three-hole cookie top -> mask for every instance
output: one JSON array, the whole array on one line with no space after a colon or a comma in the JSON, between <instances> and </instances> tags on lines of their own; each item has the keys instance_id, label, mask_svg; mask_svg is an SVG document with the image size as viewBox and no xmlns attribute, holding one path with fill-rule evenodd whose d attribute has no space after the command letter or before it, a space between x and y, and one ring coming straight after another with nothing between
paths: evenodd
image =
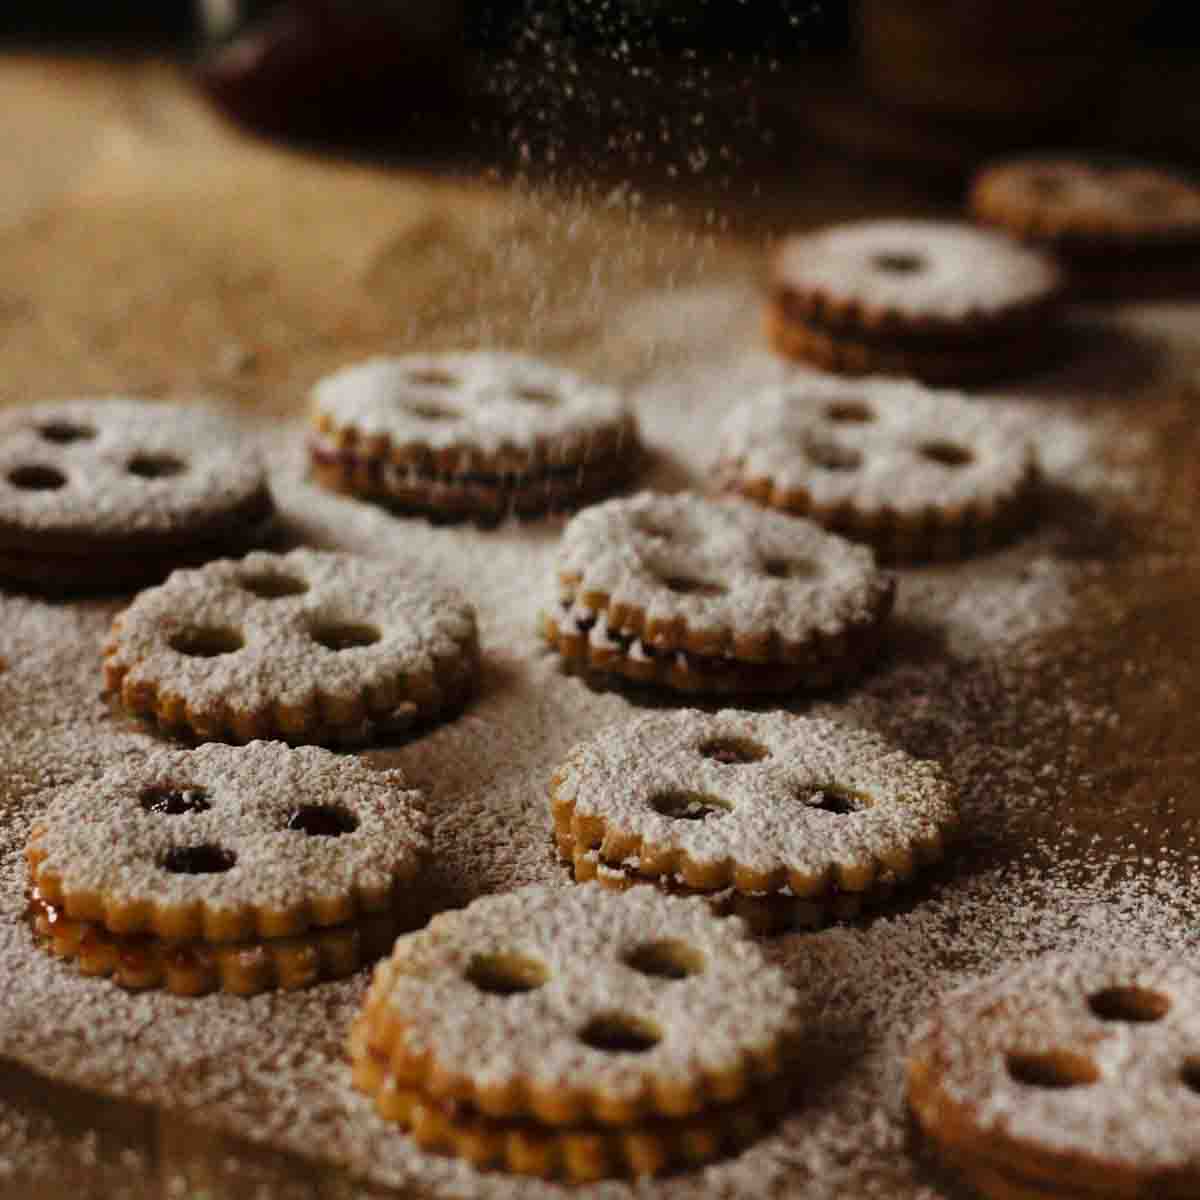
<instances>
[{"instance_id":1,"label":"three-hole cookie top","mask_svg":"<svg viewBox=\"0 0 1200 1200\"><path fill-rule=\"evenodd\" d=\"M394 451L408 447L490 453L504 451L580 454L595 435L626 427L632 420L622 396L613 388L585 379L573 372L523 355L483 352L374 358L342 369L320 380L312 391L312 405L318 424L352 432L360 439L385 438Z\"/></svg>"},{"instance_id":2,"label":"three-hole cookie top","mask_svg":"<svg viewBox=\"0 0 1200 1200\"><path fill-rule=\"evenodd\" d=\"M816 631L835 636L850 626L877 619L890 605L893 581L877 569L873 554L805 520L769 511L741 501L715 502L687 492L671 495L644 492L591 507L576 515L564 530L556 565L559 592L588 607L603 601L611 618L615 611L637 609L643 628L679 620L696 634L765 633L796 645L808 641Z\"/></svg>"},{"instance_id":3,"label":"three-hole cookie top","mask_svg":"<svg viewBox=\"0 0 1200 1200\"><path fill-rule=\"evenodd\" d=\"M804 489L816 506L829 507L844 504L871 514L888 508L904 515L976 505L986 509L1010 498L1029 483L1037 472L1030 424L1012 410L971 400L961 393L928 389L917 383L876 377L852 381L800 374L738 404L725 418L720 431L721 461L743 481L766 480L777 490Z\"/></svg>"},{"instance_id":4,"label":"three-hole cookie top","mask_svg":"<svg viewBox=\"0 0 1200 1200\"><path fill-rule=\"evenodd\" d=\"M256 551L239 560L218 560L198 569L175 571L163 585L142 592L116 620L107 651L107 669L121 672L129 687L152 682L198 706L214 700L245 709L280 704L308 705L320 697L355 696L389 688L396 679L435 679L440 662L476 654L475 610L454 591L420 569L338 553L301 549L282 555Z\"/></svg>"},{"instance_id":5,"label":"three-hole cookie top","mask_svg":"<svg viewBox=\"0 0 1200 1200\"><path fill-rule=\"evenodd\" d=\"M98 780L87 780L61 789L37 821L27 854L44 895L74 915L79 904L118 932L166 931L193 924L200 932L215 914L248 909L252 914L287 914L292 926L306 927L328 905L372 910L390 903L391 888L414 877L429 845L422 795L407 788L400 772L374 770L359 761L313 747L292 750L279 742L256 742L242 748L209 743L193 751L157 751L143 759L115 766Z\"/></svg>"},{"instance_id":6,"label":"three-hole cookie top","mask_svg":"<svg viewBox=\"0 0 1200 1200\"><path fill-rule=\"evenodd\" d=\"M265 467L257 450L220 413L198 406L166 405L120 397L39 405L6 413L0 421L0 526L44 536L132 538L186 535L260 502L259 507L269 506Z\"/></svg>"},{"instance_id":7,"label":"three-hole cookie top","mask_svg":"<svg viewBox=\"0 0 1200 1200\"><path fill-rule=\"evenodd\" d=\"M975 1139L1001 1138L1036 1152L1150 1172L1186 1169L1200 1179L1200 975L1192 962L1122 951L1112 954L1054 955L1014 968L946 996L916 1039L910 1060L910 1085L915 1103L942 1112L941 1095L965 1114Z\"/></svg>"},{"instance_id":8,"label":"three-hole cookie top","mask_svg":"<svg viewBox=\"0 0 1200 1200\"><path fill-rule=\"evenodd\" d=\"M789 982L750 938L739 919L717 919L702 902L666 896L647 888L617 895L593 884L566 888L532 887L475 901L465 909L436 916L423 931L399 939L390 961L379 969L367 1009L377 1030L393 1015L402 1056L472 1076L477 1088L538 1089L552 1086L587 1095L599 1093L635 1099L668 1082L703 1094L706 1078L774 1054L796 1025L796 1002Z\"/></svg>"},{"instance_id":9,"label":"three-hole cookie top","mask_svg":"<svg viewBox=\"0 0 1200 1200\"><path fill-rule=\"evenodd\" d=\"M1059 269L1042 252L1023 246L1005 234L979 229L962 222L914 220L866 220L787 238L774 259L772 281L779 290L821 299L830 307L825 316L839 314L858 323L893 315L904 321L968 321L973 317L997 317L1043 303L1055 293L1062 283Z\"/></svg>"},{"instance_id":10,"label":"three-hole cookie top","mask_svg":"<svg viewBox=\"0 0 1200 1200\"><path fill-rule=\"evenodd\" d=\"M601 822L606 845L683 853L692 863L722 864L777 876L767 881L771 890L786 886L791 876L823 884L864 866L883 870L898 862L910 873L915 851L938 846L957 821L957 799L938 764L914 758L872 733L823 720L778 713L680 711L648 714L602 732L573 750L554 779L553 803L571 805L575 823Z\"/></svg>"}]
</instances>

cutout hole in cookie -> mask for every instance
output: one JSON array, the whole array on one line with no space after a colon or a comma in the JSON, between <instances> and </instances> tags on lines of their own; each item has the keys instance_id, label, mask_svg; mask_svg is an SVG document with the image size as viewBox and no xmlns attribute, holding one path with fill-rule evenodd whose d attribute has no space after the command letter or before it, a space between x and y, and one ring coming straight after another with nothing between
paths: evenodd
<instances>
[{"instance_id":1,"label":"cutout hole in cookie","mask_svg":"<svg viewBox=\"0 0 1200 1200\"><path fill-rule=\"evenodd\" d=\"M714 597L727 594L728 590L724 585L711 581L681 576L669 576L662 579L663 584L671 591L683 595L697 595Z\"/></svg>"},{"instance_id":2,"label":"cutout hole in cookie","mask_svg":"<svg viewBox=\"0 0 1200 1200\"><path fill-rule=\"evenodd\" d=\"M773 558L765 561L763 568L766 575L772 578L781 579L804 579L816 577L819 572L816 563L811 560L802 558L789 559Z\"/></svg>"},{"instance_id":3,"label":"cutout hole in cookie","mask_svg":"<svg viewBox=\"0 0 1200 1200\"><path fill-rule=\"evenodd\" d=\"M239 631L226 627L195 627L181 630L169 639L169 646L177 652L189 657L211 658L235 652L244 646L244 639Z\"/></svg>"},{"instance_id":4,"label":"cutout hole in cookie","mask_svg":"<svg viewBox=\"0 0 1200 1200\"><path fill-rule=\"evenodd\" d=\"M1200 1058L1186 1061L1181 1071L1181 1080L1186 1088L1200 1095Z\"/></svg>"},{"instance_id":5,"label":"cutout hole in cookie","mask_svg":"<svg viewBox=\"0 0 1200 1200\"><path fill-rule=\"evenodd\" d=\"M704 957L700 952L684 942L672 938L639 944L624 956L624 963L640 973L651 977L672 980L678 980L700 973L704 967Z\"/></svg>"},{"instance_id":6,"label":"cutout hole in cookie","mask_svg":"<svg viewBox=\"0 0 1200 1200\"><path fill-rule=\"evenodd\" d=\"M862 465L862 456L858 451L838 445L834 442L816 441L806 445L805 452L808 459L813 465L826 470L835 471L855 470Z\"/></svg>"},{"instance_id":7,"label":"cutout hole in cookie","mask_svg":"<svg viewBox=\"0 0 1200 1200\"><path fill-rule=\"evenodd\" d=\"M233 852L214 844L202 844L197 846L174 847L168 852L162 863L163 869L171 873L188 874L213 874L226 872L235 866L237 859Z\"/></svg>"},{"instance_id":8,"label":"cutout hole in cookie","mask_svg":"<svg viewBox=\"0 0 1200 1200\"><path fill-rule=\"evenodd\" d=\"M439 388L449 388L455 386L458 382L457 376L449 372L435 367L416 369L409 372L407 378L410 383L420 387Z\"/></svg>"},{"instance_id":9,"label":"cutout hole in cookie","mask_svg":"<svg viewBox=\"0 0 1200 1200\"><path fill-rule=\"evenodd\" d=\"M863 402L851 400L832 402L824 409L826 419L835 423L871 423L875 418L874 411Z\"/></svg>"},{"instance_id":10,"label":"cutout hole in cookie","mask_svg":"<svg viewBox=\"0 0 1200 1200\"><path fill-rule=\"evenodd\" d=\"M1159 992L1134 986L1117 986L1094 993L1088 997L1088 1005L1093 1014L1105 1021L1140 1023L1150 1023L1163 1019L1170 1009L1170 1000Z\"/></svg>"},{"instance_id":11,"label":"cutout hole in cookie","mask_svg":"<svg viewBox=\"0 0 1200 1200\"><path fill-rule=\"evenodd\" d=\"M211 807L206 790L198 787L181 787L151 786L143 789L138 800L143 811L156 814L174 816L208 811Z\"/></svg>"},{"instance_id":12,"label":"cutout hole in cookie","mask_svg":"<svg viewBox=\"0 0 1200 1200\"><path fill-rule=\"evenodd\" d=\"M768 756L769 752L766 747L748 738L732 736L710 738L699 746L701 756L725 765L747 764L759 761Z\"/></svg>"},{"instance_id":13,"label":"cutout hole in cookie","mask_svg":"<svg viewBox=\"0 0 1200 1200\"><path fill-rule=\"evenodd\" d=\"M260 598L271 599L304 594L310 589L306 581L286 574L264 573L239 577L239 584L243 589Z\"/></svg>"},{"instance_id":14,"label":"cutout hole in cookie","mask_svg":"<svg viewBox=\"0 0 1200 1200\"><path fill-rule=\"evenodd\" d=\"M579 1040L594 1049L610 1053L643 1053L653 1048L661 1039L661 1032L652 1024L622 1013L600 1015L593 1018L579 1032Z\"/></svg>"},{"instance_id":15,"label":"cutout hole in cookie","mask_svg":"<svg viewBox=\"0 0 1200 1200\"><path fill-rule=\"evenodd\" d=\"M518 400L527 404L544 407L554 407L560 403L560 397L550 389L534 385L524 385L514 389L514 394Z\"/></svg>"},{"instance_id":16,"label":"cutout hole in cookie","mask_svg":"<svg viewBox=\"0 0 1200 1200\"><path fill-rule=\"evenodd\" d=\"M92 439L96 436L96 431L91 427L66 421L53 421L39 427L38 432L43 439L49 442L62 445Z\"/></svg>"},{"instance_id":17,"label":"cutout hole in cookie","mask_svg":"<svg viewBox=\"0 0 1200 1200\"><path fill-rule=\"evenodd\" d=\"M431 402L410 402L405 404L406 411L423 420L434 422L457 420L463 415L458 409L448 405L443 405Z\"/></svg>"},{"instance_id":18,"label":"cutout hole in cookie","mask_svg":"<svg viewBox=\"0 0 1200 1200\"><path fill-rule=\"evenodd\" d=\"M1049 1089L1064 1089L1093 1084L1099 1080L1099 1072L1092 1060L1073 1052L1062 1050L1052 1050L1043 1052L1010 1052L1006 1058L1006 1068L1011 1078L1018 1083L1031 1087Z\"/></svg>"},{"instance_id":19,"label":"cutout hole in cookie","mask_svg":"<svg viewBox=\"0 0 1200 1200\"><path fill-rule=\"evenodd\" d=\"M732 811L733 806L726 800L711 794L680 790L658 792L650 797L649 806L660 815L677 820L700 821L721 817Z\"/></svg>"},{"instance_id":20,"label":"cutout hole in cookie","mask_svg":"<svg viewBox=\"0 0 1200 1200\"><path fill-rule=\"evenodd\" d=\"M921 456L930 461L949 468L956 468L968 465L974 461L974 456L969 449L956 443L945 441L923 443L918 449Z\"/></svg>"},{"instance_id":21,"label":"cutout hole in cookie","mask_svg":"<svg viewBox=\"0 0 1200 1200\"><path fill-rule=\"evenodd\" d=\"M331 622L314 626L311 632L312 639L322 646L333 651L341 651L373 645L381 640L382 635L379 629L369 624L348 622L342 623Z\"/></svg>"},{"instance_id":22,"label":"cutout hole in cookie","mask_svg":"<svg viewBox=\"0 0 1200 1200\"><path fill-rule=\"evenodd\" d=\"M139 478L148 479L166 478L179 474L185 470L185 462L171 455L139 455L130 460L126 467L128 471Z\"/></svg>"},{"instance_id":23,"label":"cutout hole in cookie","mask_svg":"<svg viewBox=\"0 0 1200 1200\"><path fill-rule=\"evenodd\" d=\"M875 268L885 273L906 275L916 273L924 269L926 263L924 257L916 253L897 251L879 253L873 256L872 263Z\"/></svg>"},{"instance_id":24,"label":"cutout hole in cookie","mask_svg":"<svg viewBox=\"0 0 1200 1200\"><path fill-rule=\"evenodd\" d=\"M825 785L817 788L807 788L798 793L798 798L807 808L838 816L850 815L865 810L873 805L869 796L834 785Z\"/></svg>"},{"instance_id":25,"label":"cutout hole in cookie","mask_svg":"<svg viewBox=\"0 0 1200 1200\"><path fill-rule=\"evenodd\" d=\"M358 820L350 811L338 805L305 805L292 812L287 823L287 830L302 832L307 836L330 837L337 837L354 832L358 827Z\"/></svg>"},{"instance_id":26,"label":"cutout hole in cookie","mask_svg":"<svg viewBox=\"0 0 1200 1200\"><path fill-rule=\"evenodd\" d=\"M67 478L62 472L52 467L40 465L30 465L16 468L8 474L8 480L13 486L23 490L45 491L58 489L66 484Z\"/></svg>"},{"instance_id":27,"label":"cutout hole in cookie","mask_svg":"<svg viewBox=\"0 0 1200 1200\"><path fill-rule=\"evenodd\" d=\"M510 995L523 993L535 990L543 985L550 976L543 963L532 958L514 953L499 953L475 956L471 961L464 976L479 990L489 994Z\"/></svg>"}]
</instances>

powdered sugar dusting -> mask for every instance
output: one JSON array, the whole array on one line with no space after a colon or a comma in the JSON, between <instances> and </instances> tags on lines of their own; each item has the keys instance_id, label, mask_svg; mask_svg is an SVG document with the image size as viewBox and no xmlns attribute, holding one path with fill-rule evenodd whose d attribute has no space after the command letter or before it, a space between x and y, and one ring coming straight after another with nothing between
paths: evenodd
<instances>
[{"instance_id":1,"label":"powdered sugar dusting","mask_svg":"<svg viewBox=\"0 0 1200 1200\"><path fill-rule=\"evenodd\" d=\"M963 843L898 909L864 923L774 939L764 949L799 988L806 1041L805 1089L793 1118L736 1159L655 1183L653 1193L668 1200L805 1195L821 1200L942 1194L924 1162L910 1151L901 1066L913 1028L944 990L1049 950L1136 943L1149 953L1188 948L1194 924L1195 833L1176 829L1153 838L1153 869L1111 857L1104 826L1068 816L1083 767L1071 730L1101 737L1113 715L1097 698L1073 690L1058 640L1075 614L1075 592L1091 585L1103 545L1080 545L1066 522L1070 509L1054 507L1028 536L1001 552L951 566L902 570L890 650L859 684L796 709L880 733L916 757L938 757L962 801ZM648 1196L650 1188L616 1183L572 1189L479 1173L461 1162L422 1155L350 1088L343 1039L368 983L364 975L290 994L186 1000L165 994L132 995L40 955L22 921L25 839L48 786L87 778L160 747L162 741L116 715L100 696L99 653L117 604L57 605L5 595L0 604L0 807L3 860L0 870L0 1051L58 1077L172 1108L184 1117L344 1167L359 1177L441 1197ZM461 717L408 743L365 753L372 764L398 767L428 798L435 850L428 880L437 902L449 905L530 882L572 887L551 848L544 787L571 746L628 719L642 700L564 677L533 631L540 586L553 571L561 525L506 525L494 531L435 527L319 491L303 481L304 431L299 423L263 431L275 492L292 534L312 545L421 564L476 603L484 662L479 696ZM777 375L779 365L758 352L708 344L658 370L640 352L626 356L619 330L605 350L613 370L624 372L655 455L652 486L702 488L712 453L711 430L733 401ZM1083 407L1048 396L1039 402L1039 453L1055 488L1102 523L1115 504L1106 467L1114 439ZM26 1121L0 1110L5 1146L40 1136ZM756 297L739 285L714 297L723 311L751 311ZM1147 487L1137 462L1122 465L1123 481Z\"/></svg>"},{"instance_id":2,"label":"powdered sugar dusting","mask_svg":"<svg viewBox=\"0 0 1200 1200\"><path fill-rule=\"evenodd\" d=\"M86 892L102 897L107 905L144 904L157 912L199 904L207 910L305 910L312 900L338 901L388 891L396 881L410 881L428 847L420 793L406 789L402 773L376 771L312 746L291 750L279 742L255 742L240 748L208 743L194 751L161 751L134 762L118 764L97 781L85 780L59 793L40 820L38 876L53 875L66 898ZM227 869L200 873L165 871L171 851L209 845L233 857ZM338 810L353 824L337 836L310 836L288 822L304 808ZM193 810L166 814L145 803L158 792L172 792L193 800Z\"/></svg>"},{"instance_id":3,"label":"powdered sugar dusting","mask_svg":"<svg viewBox=\"0 0 1200 1200\"><path fill-rule=\"evenodd\" d=\"M572 578L581 597L598 592L608 595L611 605L638 609L648 624L686 621L690 631L704 635L773 634L790 645L802 645L819 632L831 637L880 618L890 597L891 583L875 566L873 554L804 520L774 513L740 501L715 502L684 494L669 497L643 492L628 499L611 500L582 511L566 526L556 564L556 578Z\"/></svg>"},{"instance_id":4,"label":"powdered sugar dusting","mask_svg":"<svg viewBox=\"0 0 1200 1200\"><path fill-rule=\"evenodd\" d=\"M423 931L400 938L374 997L403 1021L404 1048L416 1058L427 1052L442 1070L462 1070L477 1083L506 1087L518 1083L640 1099L656 1081L673 1081L703 1092L705 1077L771 1051L794 1028L794 993L784 974L771 965L740 922L716 919L702 902L666 896L646 887L619 895L594 884L567 889L535 887L477 901L462 911L437 917ZM466 976L474 959L487 956L518 956L543 968L544 980L528 990L499 998L479 992ZM618 1017L653 1031L655 1042L638 1054L614 1054L589 1044L578 1036L591 1020ZM668 984L631 966L628 960L638 948L656 941L674 941L696 957L697 970Z\"/></svg>"},{"instance_id":5,"label":"powdered sugar dusting","mask_svg":"<svg viewBox=\"0 0 1200 1200\"><path fill-rule=\"evenodd\" d=\"M815 879L832 878L838 868L874 867L911 854L918 843L936 842L957 816L953 797L935 764L911 759L876 736L818 719L725 710L712 715L683 710L646 716L607 730L571 753L555 790L557 798L574 804L575 812L601 818L615 835L632 835L661 851L667 848L685 853L693 861L715 864L735 863L762 871L795 871ZM662 811L661 798L679 794L698 796L717 808L704 819L679 819ZM722 762L703 748L724 741L750 745L748 761ZM823 787L835 789L850 810L837 815L820 808Z\"/></svg>"}]
</instances>

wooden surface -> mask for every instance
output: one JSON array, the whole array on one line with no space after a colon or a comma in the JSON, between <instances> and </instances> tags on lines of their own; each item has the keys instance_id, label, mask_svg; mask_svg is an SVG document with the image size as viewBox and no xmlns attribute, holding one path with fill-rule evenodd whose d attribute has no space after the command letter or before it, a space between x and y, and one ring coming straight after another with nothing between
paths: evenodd
<instances>
[{"instance_id":1,"label":"wooden surface","mask_svg":"<svg viewBox=\"0 0 1200 1200\"><path fill-rule=\"evenodd\" d=\"M771 231L859 212L933 211L940 191L803 151L766 201L756 181L729 167L679 183L678 213L661 185L640 204L637 185L583 198L408 167L376 167L254 144L216 121L170 66L9 58L0 72L0 402L116 390L154 394L218 393L263 411L295 412L311 379L330 366L379 349L497 343L542 350L584 366L605 358L605 315L644 293L702 289L709 277L754 276ZM1058 643L1044 686L1111 706L1122 717L1106 730L1064 731L1064 747L1093 781L1074 798L1069 818L1079 839L1153 852L1179 823L1200 819L1195 777L1200 733L1200 581L1195 550L1200 348L1195 307L1161 305L1138 314L1122 333L1096 409L1112 416L1114 387L1129 401L1116 418L1149 442L1162 470L1163 486L1118 524L1080 515L1065 551L1100 566L1075 629ZM373 1195L337 1174L180 1123L150 1108L83 1095L0 1062L0 1131L15 1132L20 1159L0 1140L0 1194L13 1196L246 1197L324 1198ZM681 310L678 337L632 347L616 372L630 381L688 354L687 310Z\"/></svg>"}]
</instances>

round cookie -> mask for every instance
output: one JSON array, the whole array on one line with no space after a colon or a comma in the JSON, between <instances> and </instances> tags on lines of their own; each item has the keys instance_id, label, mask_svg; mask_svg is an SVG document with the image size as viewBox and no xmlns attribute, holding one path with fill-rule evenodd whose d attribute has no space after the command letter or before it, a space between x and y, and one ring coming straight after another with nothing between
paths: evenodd
<instances>
[{"instance_id":1,"label":"round cookie","mask_svg":"<svg viewBox=\"0 0 1200 1200\"><path fill-rule=\"evenodd\" d=\"M32 830L26 852L36 917L56 953L78 959L86 973L113 973L129 987L166 985L177 991L227 990L252 991L279 983L288 986L356 968L365 931L377 932L382 915L391 925L404 909L415 910L411 887L429 847L421 793L407 789L399 771L379 771L314 747L292 750L278 742L256 742L242 748L210 743L192 751L163 750L113 768L99 778L59 788Z\"/></svg>"},{"instance_id":2,"label":"round cookie","mask_svg":"<svg viewBox=\"0 0 1200 1200\"><path fill-rule=\"evenodd\" d=\"M200 562L262 542L272 524L274 508L262 459L233 426L211 409L110 397L39 405L0 413L0 576L38 591L123 590L161 579L177 566Z\"/></svg>"},{"instance_id":3,"label":"round cookie","mask_svg":"<svg viewBox=\"0 0 1200 1200\"><path fill-rule=\"evenodd\" d=\"M985 549L1009 536L1030 518L1035 504L1038 473L1028 424L992 406L972 401L960 393L931 390L917 383L875 377L854 381L805 375L771 387L733 407L722 424L717 472L724 487L756 502L811 519L850 538L868 542L885 558L900 560L954 557Z\"/></svg>"},{"instance_id":4,"label":"round cookie","mask_svg":"<svg viewBox=\"0 0 1200 1200\"><path fill-rule=\"evenodd\" d=\"M243 742L271 736L295 743L355 744L457 711L472 692L480 664L474 610L454 592L415 569L349 555L300 549L284 555L255 552L240 560L219 560L197 570L175 572L164 584L144 592L116 618L104 654L105 686L129 713L153 719L167 732L204 740Z\"/></svg>"},{"instance_id":5,"label":"round cookie","mask_svg":"<svg viewBox=\"0 0 1200 1200\"><path fill-rule=\"evenodd\" d=\"M993 164L979 171L972 184L968 203L976 219L1004 229L1028 242L1053 250L1069 272L1073 293L1080 298L1147 298L1194 294L1200 286L1200 186L1163 168L1128 162L1101 162L1075 158L1030 157Z\"/></svg>"},{"instance_id":6,"label":"round cookie","mask_svg":"<svg viewBox=\"0 0 1200 1200\"><path fill-rule=\"evenodd\" d=\"M1046 322L1062 288L1061 274L1050 258L999 233L982 231L964 223L926 220L869 220L785 238L771 262L766 324L768 338L779 352L844 374L911 374L933 383L1000 375L1026 366L1044 354L1047 342Z\"/></svg>"},{"instance_id":7,"label":"round cookie","mask_svg":"<svg viewBox=\"0 0 1200 1200\"><path fill-rule=\"evenodd\" d=\"M730 888L744 896L828 904L843 894L861 895L908 880L921 864L938 860L957 823L957 802L938 765L913 758L873 734L826 721L773 713L675 711L645 715L609 729L573 749L550 782L550 801L558 849L580 877L589 877L588 856L627 877L711 894Z\"/></svg>"},{"instance_id":8,"label":"round cookie","mask_svg":"<svg viewBox=\"0 0 1200 1200\"><path fill-rule=\"evenodd\" d=\"M555 564L554 598L539 615L540 632L571 668L689 693L775 693L828 686L854 675L876 653L894 598L894 582L876 568L873 554L808 522L739 501L714 502L689 493L666 495L644 492L627 499L611 500L578 513L565 528Z\"/></svg>"},{"instance_id":9,"label":"round cookie","mask_svg":"<svg viewBox=\"0 0 1200 1200\"><path fill-rule=\"evenodd\" d=\"M1200 187L1162 168L1129 163L1109 164L1074 158L1031 157L992 164L979 171L972 183L969 202L973 215L1023 238L1051 245L1066 256L1088 256L1159 245L1200 247Z\"/></svg>"},{"instance_id":10,"label":"round cookie","mask_svg":"<svg viewBox=\"0 0 1200 1200\"><path fill-rule=\"evenodd\" d=\"M1148 959L1131 951L1104 956L1049 956L946 996L914 1039L908 1066L908 1100L920 1126L948 1163L972 1179L985 1195L996 1197L1048 1194L1085 1197L1182 1197L1200 1194L1200 1142L1196 1069L1200 1056L1200 973L1188 961Z\"/></svg>"},{"instance_id":11,"label":"round cookie","mask_svg":"<svg viewBox=\"0 0 1200 1200\"><path fill-rule=\"evenodd\" d=\"M482 352L377 358L340 370L318 382L313 390L310 453L314 477L325 486L440 519L493 523L512 513L525 518L576 506L621 487L637 467L640 452L635 421L617 391L524 355Z\"/></svg>"},{"instance_id":12,"label":"round cookie","mask_svg":"<svg viewBox=\"0 0 1200 1200\"><path fill-rule=\"evenodd\" d=\"M591 1178L606 1174L654 1173L680 1160L704 1160L723 1148L709 1117L760 1120L763 1099L785 1083L798 1020L796 999L783 972L772 966L738 921L717 919L703 904L642 889L624 895L589 885L564 890L542 886L477 900L463 910L439 914L423 931L399 939L390 959L379 966L350 1044L357 1084L372 1093L383 1115L414 1125L412 1108L440 1109L455 1131L482 1127L492 1141L487 1158L513 1170Z\"/></svg>"}]
</instances>

